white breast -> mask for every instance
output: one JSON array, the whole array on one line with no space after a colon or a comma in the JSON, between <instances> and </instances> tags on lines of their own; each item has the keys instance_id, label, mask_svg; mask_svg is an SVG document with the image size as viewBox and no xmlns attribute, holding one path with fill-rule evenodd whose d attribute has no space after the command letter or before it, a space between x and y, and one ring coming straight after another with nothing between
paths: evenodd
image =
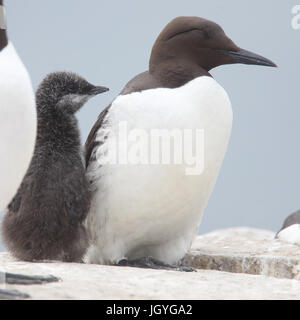
<instances>
[{"instance_id":1,"label":"white breast","mask_svg":"<svg viewBox=\"0 0 300 320\"><path fill-rule=\"evenodd\" d=\"M23 64L20 60L12 44L10 42L7 47L1 51L0 56L0 151L0 209L4 209L15 194L25 174L30 162L33 153L36 134L36 112L34 96L29 76Z\"/></svg>"},{"instance_id":2,"label":"white breast","mask_svg":"<svg viewBox=\"0 0 300 320\"><path fill-rule=\"evenodd\" d=\"M292 225L284 229L278 233L277 238L282 241L294 244L300 245L300 224L292 224Z\"/></svg>"},{"instance_id":3,"label":"white breast","mask_svg":"<svg viewBox=\"0 0 300 320\"><path fill-rule=\"evenodd\" d=\"M186 164L155 165L151 164L137 165L130 164L124 165L101 165L96 161L90 163L88 169L88 176L93 183L94 196L88 219L88 225L93 243L88 252L86 260L93 263L111 263L125 257L134 258L149 255L169 263L175 263L181 258L189 248L193 239L197 232L203 212L216 180L227 146L232 124L232 115L231 104L225 91L216 81L209 77L200 77L177 89L169 89L163 88L147 90L118 97L113 103L105 120L106 128L117 134L120 121L126 121L129 130L139 128L148 131L154 128L163 129L204 129L204 170L201 175L186 175ZM112 133L109 136L97 151L98 158L106 154L112 147ZM102 128L97 132L97 140L103 142L103 136L108 133ZM131 148L135 143L130 143L127 148Z\"/></svg>"}]
</instances>

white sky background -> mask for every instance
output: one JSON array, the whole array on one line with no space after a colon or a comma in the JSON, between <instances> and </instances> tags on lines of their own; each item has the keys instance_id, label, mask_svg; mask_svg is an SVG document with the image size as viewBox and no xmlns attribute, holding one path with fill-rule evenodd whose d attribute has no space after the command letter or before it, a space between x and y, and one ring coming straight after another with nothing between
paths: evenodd
<instances>
[{"instance_id":1,"label":"white sky background","mask_svg":"<svg viewBox=\"0 0 300 320\"><path fill-rule=\"evenodd\" d=\"M101 95L88 102L78 115L83 142L101 110L115 97L130 78L147 69L150 50L155 39L164 26L173 18L180 15L197 15L214 21L220 24L231 39L239 46L265 56L279 65L278 69L253 66L236 65L220 67L212 71L213 77L227 90L233 106L234 120L232 135L226 157L214 191L204 215L200 229L201 234L215 229L236 226L249 226L277 231L287 215L300 208L300 152L299 147L300 125L300 30L293 30L291 26L291 8L300 2L288 0L281 1L261 0L242 1L234 0L221 1L179 0L150 1L140 0L115 1L81 0L48 1L30 0L6 0L8 31L10 37L27 67L31 76L35 88L46 74L53 71L62 70L77 72L95 84L108 86L111 92Z\"/></svg>"}]
</instances>

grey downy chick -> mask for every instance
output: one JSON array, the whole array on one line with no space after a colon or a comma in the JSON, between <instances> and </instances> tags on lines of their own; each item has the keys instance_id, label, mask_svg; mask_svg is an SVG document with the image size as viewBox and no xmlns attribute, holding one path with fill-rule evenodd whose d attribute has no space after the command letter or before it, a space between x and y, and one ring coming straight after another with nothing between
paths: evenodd
<instances>
[{"instance_id":1,"label":"grey downy chick","mask_svg":"<svg viewBox=\"0 0 300 320\"><path fill-rule=\"evenodd\" d=\"M75 114L89 98L108 90L106 87L94 86L81 77L73 73L63 72L56 72L48 75L41 83L36 94L36 99L38 118L38 130L34 154L30 166L16 195L10 204L3 220L2 229L3 240L7 247L17 258L28 261L37 260L56 260L80 262L86 250L88 243L87 233L83 224L90 206L90 194L83 164L79 131Z\"/></svg>"}]
</instances>

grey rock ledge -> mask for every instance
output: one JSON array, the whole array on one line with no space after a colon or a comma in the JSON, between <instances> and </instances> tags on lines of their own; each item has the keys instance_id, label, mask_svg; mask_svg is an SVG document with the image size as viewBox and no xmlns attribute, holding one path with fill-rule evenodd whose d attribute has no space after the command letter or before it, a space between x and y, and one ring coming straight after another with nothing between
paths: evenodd
<instances>
[{"instance_id":1,"label":"grey rock ledge","mask_svg":"<svg viewBox=\"0 0 300 320\"><path fill-rule=\"evenodd\" d=\"M29 295L33 299L295 299L300 300L300 247L279 241L274 239L274 234L269 231L245 228L220 230L198 237L191 250L184 259L184 263L199 268L197 272L190 273L171 271L140 269L124 267L94 265L88 264L66 263L53 261L47 262L31 263L15 260L9 253L0 253L0 270L31 275L45 275L52 274L62 279L58 282L39 285L10 285L0 284L0 289L16 290Z\"/></svg>"}]
</instances>

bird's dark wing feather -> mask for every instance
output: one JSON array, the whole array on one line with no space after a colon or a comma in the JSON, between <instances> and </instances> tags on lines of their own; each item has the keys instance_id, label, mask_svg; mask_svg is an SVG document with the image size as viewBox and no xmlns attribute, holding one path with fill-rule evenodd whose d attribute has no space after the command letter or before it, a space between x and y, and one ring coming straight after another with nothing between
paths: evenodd
<instances>
[{"instance_id":1,"label":"bird's dark wing feather","mask_svg":"<svg viewBox=\"0 0 300 320\"><path fill-rule=\"evenodd\" d=\"M97 132L102 126L104 119L108 112L111 105L111 104L105 108L100 114L96 122L90 132L85 144L85 159L86 167L88 167L88 165L91 159L92 154L93 150L101 143L96 141Z\"/></svg>"}]
</instances>

